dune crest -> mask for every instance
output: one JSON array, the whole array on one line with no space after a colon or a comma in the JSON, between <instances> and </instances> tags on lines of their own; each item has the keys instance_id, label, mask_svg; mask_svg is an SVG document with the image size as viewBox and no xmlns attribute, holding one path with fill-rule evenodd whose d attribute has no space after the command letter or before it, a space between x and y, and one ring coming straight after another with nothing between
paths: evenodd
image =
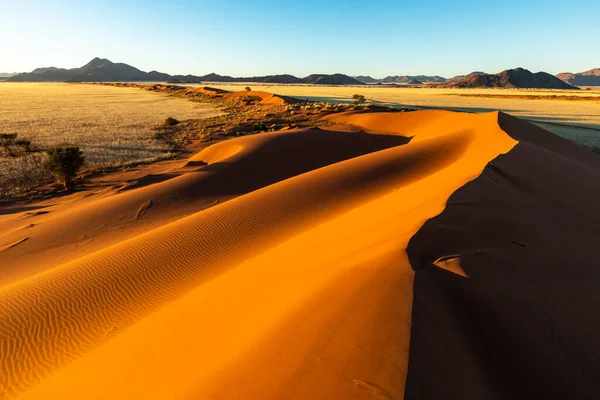
<instances>
[{"instance_id":1,"label":"dune crest","mask_svg":"<svg viewBox=\"0 0 600 400\"><path fill-rule=\"evenodd\" d=\"M347 126L268 133L235 139L207 148L165 179L153 184L51 207L48 213L37 216L28 241L0 253L0 259L8 262L0 292L0 376L0 398L73 398L85 393L87 398L292 398L402 398L407 374L414 272L405 251L410 239L427 220L443 212L447 199L460 187L479 176L490 160L511 150L517 142L500 129L497 113L475 115L438 111L406 113L341 114L330 118ZM71 249L76 239L96 241L68 262L59 262ZM15 268L27 260L26 254L48 260L48 267ZM0 221L3 229L24 225L19 215ZM111 226L122 231L123 241L106 234Z\"/></svg>"}]
</instances>

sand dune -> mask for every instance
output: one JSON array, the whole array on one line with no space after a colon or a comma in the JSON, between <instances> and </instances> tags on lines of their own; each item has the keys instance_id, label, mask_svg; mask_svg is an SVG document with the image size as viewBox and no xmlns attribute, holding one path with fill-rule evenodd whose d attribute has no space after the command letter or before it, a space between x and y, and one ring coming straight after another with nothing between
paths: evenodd
<instances>
[{"instance_id":1,"label":"sand dune","mask_svg":"<svg viewBox=\"0 0 600 400\"><path fill-rule=\"evenodd\" d=\"M581 190L584 182L597 182L600 169L595 155L528 124L496 112L479 115L439 111L399 113L344 113L327 117L334 124L326 128L299 129L242 137L218 143L170 169L101 193L62 200L42 209L1 216L0 228L0 398L293 399L325 399L474 398L497 398L496 393L520 396L493 383L495 378L509 376L503 370L485 367L486 377L473 366L487 363L462 333L474 325L469 319L446 320L462 306L486 322L475 294L490 288L482 298L495 305L489 315L508 319L511 302L525 302L533 287L545 296L539 302L550 306L546 315L557 339L539 346L538 360L550 353L557 364L568 350L593 346L592 328L582 328L584 314L569 316L570 332L563 337L556 325L569 309L554 309L550 294L557 291L553 278L567 274L554 267L543 285L537 288L532 276L515 274L509 265L520 245L493 245L517 241L540 252L553 243L540 220L568 203L568 191L555 196L551 179L567 179L572 168L583 174L581 181L572 180L572 190ZM584 251L598 230L590 225L585 232L587 239L576 246L580 271L589 280L593 259ZM583 398L595 388L577 371L556 383L562 388L578 384ZM569 362L594 377L593 363L579 352ZM521 218L529 226L523 239L508 222ZM529 265L558 265L561 256L554 253ZM546 196L554 198L536 213L525 214ZM532 172L522 164L534 156L543 161ZM557 175L545 176L546 164L553 164ZM505 355L492 354L502 364L511 353L504 348ZM505 276L506 290L492 279ZM590 284L585 300L596 301ZM529 396L541 382L531 379ZM594 213L583 207L577 219ZM529 292L512 296L525 284ZM490 234L485 227L502 224ZM537 338L532 327L526 340ZM280 101L266 95L260 101ZM599 194L588 187L590 197Z\"/></svg>"}]
</instances>

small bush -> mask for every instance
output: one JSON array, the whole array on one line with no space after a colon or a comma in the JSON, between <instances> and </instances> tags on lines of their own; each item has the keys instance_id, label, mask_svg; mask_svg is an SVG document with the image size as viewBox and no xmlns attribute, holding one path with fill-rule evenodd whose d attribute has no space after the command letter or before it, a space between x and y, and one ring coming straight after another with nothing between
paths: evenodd
<instances>
[{"instance_id":1,"label":"small bush","mask_svg":"<svg viewBox=\"0 0 600 400\"><path fill-rule=\"evenodd\" d=\"M35 187L48 182L49 174L45 166L46 154L34 153L20 157L16 157L0 159L0 168L3 172L0 176L0 198L8 198L25 193Z\"/></svg>"},{"instance_id":2,"label":"small bush","mask_svg":"<svg viewBox=\"0 0 600 400\"><path fill-rule=\"evenodd\" d=\"M245 90L247 91L251 91L252 90L251 87L246 87Z\"/></svg>"},{"instance_id":3,"label":"small bush","mask_svg":"<svg viewBox=\"0 0 600 400\"><path fill-rule=\"evenodd\" d=\"M58 183L63 185L68 190L72 189L79 170L84 163L85 159L83 154L80 150L78 146L69 146L67 147L58 147L47 150L48 159L46 162L46 167L55 178Z\"/></svg>"},{"instance_id":4,"label":"small bush","mask_svg":"<svg viewBox=\"0 0 600 400\"><path fill-rule=\"evenodd\" d=\"M264 131L268 129L266 125L263 123L255 123L253 126L253 130L256 131Z\"/></svg>"},{"instance_id":5,"label":"small bush","mask_svg":"<svg viewBox=\"0 0 600 400\"><path fill-rule=\"evenodd\" d=\"M17 134L0 134L0 146L4 148L8 148L8 147L13 145L14 141L17 137Z\"/></svg>"},{"instance_id":6,"label":"small bush","mask_svg":"<svg viewBox=\"0 0 600 400\"><path fill-rule=\"evenodd\" d=\"M364 95L356 94L355 94L351 97L354 99L354 103L355 105L359 105L365 103L366 100L365 99Z\"/></svg>"},{"instance_id":7,"label":"small bush","mask_svg":"<svg viewBox=\"0 0 600 400\"><path fill-rule=\"evenodd\" d=\"M31 150L31 142L30 140L22 139L18 139L20 140L15 140L13 144L16 146L20 147L26 152L30 152Z\"/></svg>"},{"instance_id":8,"label":"small bush","mask_svg":"<svg viewBox=\"0 0 600 400\"><path fill-rule=\"evenodd\" d=\"M174 118L173 118L170 117L165 120L165 125L168 126L174 126L179 124L180 122L180 121Z\"/></svg>"}]
</instances>

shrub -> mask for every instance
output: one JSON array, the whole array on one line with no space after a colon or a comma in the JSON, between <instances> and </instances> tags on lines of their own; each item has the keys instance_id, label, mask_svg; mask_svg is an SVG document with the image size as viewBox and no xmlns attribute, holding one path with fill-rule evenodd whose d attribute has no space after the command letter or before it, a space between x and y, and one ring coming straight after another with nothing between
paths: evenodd
<instances>
[{"instance_id":1,"label":"shrub","mask_svg":"<svg viewBox=\"0 0 600 400\"><path fill-rule=\"evenodd\" d=\"M354 103L355 105L359 105L365 103L366 100L365 99L364 95L356 94L355 94L351 97L354 99Z\"/></svg>"},{"instance_id":2,"label":"shrub","mask_svg":"<svg viewBox=\"0 0 600 400\"><path fill-rule=\"evenodd\" d=\"M20 147L26 152L30 152L31 150L31 142L30 140L22 139L18 139L20 140L15 140L13 144Z\"/></svg>"},{"instance_id":3,"label":"shrub","mask_svg":"<svg viewBox=\"0 0 600 400\"><path fill-rule=\"evenodd\" d=\"M76 177L80 168L84 163L85 158L84 157L78 146L69 146L67 147L58 147L47 150L48 159L46 162L46 167L55 178L57 182L63 185L68 190L72 189Z\"/></svg>"},{"instance_id":4,"label":"shrub","mask_svg":"<svg viewBox=\"0 0 600 400\"><path fill-rule=\"evenodd\" d=\"M45 167L46 154L33 153L20 157L13 157L4 159L0 159L0 170L4 170L0 177L0 187L4 190L0 190L0 198L8 198L25 193L35 187L46 183L49 177L48 171Z\"/></svg>"},{"instance_id":5,"label":"shrub","mask_svg":"<svg viewBox=\"0 0 600 400\"><path fill-rule=\"evenodd\" d=\"M180 121L174 118L173 118L170 117L165 120L165 125L168 126L174 126L180 123Z\"/></svg>"},{"instance_id":6,"label":"shrub","mask_svg":"<svg viewBox=\"0 0 600 400\"><path fill-rule=\"evenodd\" d=\"M17 134L0 134L0 146L6 148L12 145L17 136Z\"/></svg>"},{"instance_id":7,"label":"shrub","mask_svg":"<svg viewBox=\"0 0 600 400\"><path fill-rule=\"evenodd\" d=\"M252 90L251 87L246 87L245 90L247 91L251 91Z\"/></svg>"},{"instance_id":8,"label":"shrub","mask_svg":"<svg viewBox=\"0 0 600 400\"><path fill-rule=\"evenodd\" d=\"M266 125L263 123L255 123L253 126L253 130L256 131L264 131L268 129Z\"/></svg>"}]
</instances>

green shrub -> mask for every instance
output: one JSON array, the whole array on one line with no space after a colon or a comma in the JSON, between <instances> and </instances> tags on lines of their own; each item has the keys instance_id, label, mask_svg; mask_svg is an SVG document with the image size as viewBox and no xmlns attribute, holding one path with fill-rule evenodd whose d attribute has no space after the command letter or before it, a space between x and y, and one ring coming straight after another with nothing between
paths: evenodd
<instances>
[{"instance_id":1,"label":"green shrub","mask_svg":"<svg viewBox=\"0 0 600 400\"><path fill-rule=\"evenodd\" d=\"M251 87L246 87L245 90L247 91L251 91L252 90Z\"/></svg>"},{"instance_id":2,"label":"green shrub","mask_svg":"<svg viewBox=\"0 0 600 400\"><path fill-rule=\"evenodd\" d=\"M12 145L17 136L17 134L0 134L0 146L7 148L8 147Z\"/></svg>"},{"instance_id":3,"label":"green shrub","mask_svg":"<svg viewBox=\"0 0 600 400\"><path fill-rule=\"evenodd\" d=\"M264 131L268 129L266 125L263 123L255 123L253 126L253 130L256 131Z\"/></svg>"},{"instance_id":4,"label":"green shrub","mask_svg":"<svg viewBox=\"0 0 600 400\"><path fill-rule=\"evenodd\" d=\"M13 144L20 147L26 152L30 152L31 150L31 141L29 140L24 139L14 140Z\"/></svg>"},{"instance_id":5,"label":"green shrub","mask_svg":"<svg viewBox=\"0 0 600 400\"><path fill-rule=\"evenodd\" d=\"M351 97L354 99L354 103L355 105L359 105L365 103L365 95L355 94Z\"/></svg>"},{"instance_id":6,"label":"green shrub","mask_svg":"<svg viewBox=\"0 0 600 400\"><path fill-rule=\"evenodd\" d=\"M165 125L168 126L174 126L180 123L180 121L174 118L173 118L170 117L165 120Z\"/></svg>"},{"instance_id":7,"label":"green shrub","mask_svg":"<svg viewBox=\"0 0 600 400\"><path fill-rule=\"evenodd\" d=\"M64 186L68 190L72 189L79 170L84 163L85 159L83 154L80 150L78 146L69 146L67 147L58 147L47 150L48 158L46 162L46 167L55 178L58 183Z\"/></svg>"}]
</instances>

